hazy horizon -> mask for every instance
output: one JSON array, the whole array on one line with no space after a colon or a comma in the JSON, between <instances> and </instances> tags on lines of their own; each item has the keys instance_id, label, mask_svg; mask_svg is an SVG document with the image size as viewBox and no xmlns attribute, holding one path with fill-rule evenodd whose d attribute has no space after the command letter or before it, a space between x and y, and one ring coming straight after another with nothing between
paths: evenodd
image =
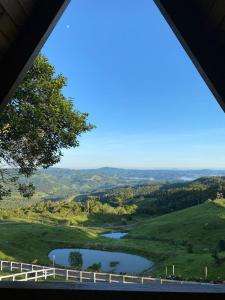
<instances>
[{"instance_id":1,"label":"hazy horizon","mask_svg":"<svg viewBox=\"0 0 225 300\"><path fill-rule=\"evenodd\" d=\"M107 169L115 169L132 170L141 170L145 171L152 170L172 170L176 171L176 170L180 171L191 170L197 170L195 171L202 170L206 170L225 171L225 168L206 168L208 167L202 168L196 168L192 167L188 168L168 168L164 167L166 168L147 168L146 169L142 168L133 168L113 167L105 166L93 168L75 168L65 167L57 166L53 166L49 168L63 169L78 170L90 170Z\"/></svg>"}]
</instances>

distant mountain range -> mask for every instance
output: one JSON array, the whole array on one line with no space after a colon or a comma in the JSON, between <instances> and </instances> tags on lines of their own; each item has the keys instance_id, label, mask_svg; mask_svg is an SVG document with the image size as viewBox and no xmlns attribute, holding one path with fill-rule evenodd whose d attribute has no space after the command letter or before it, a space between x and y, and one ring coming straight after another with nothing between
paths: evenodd
<instances>
[{"instance_id":1,"label":"distant mountain range","mask_svg":"<svg viewBox=\"0 0 225 300\"><path fill-rule=\"evenodd\" d=\"M220 176L225 176L225 170L211 170L207 169L199 170L166 170L143 170L111 168L105 167L106 168L92 169L86 169L78 170L58 168L51 168L44 170L38 170L31 180L37 188L37 191L45 193L51 197L54 195L59 198L74 193L78 194L82 193L93 192L110 188L124 186L134 186L138 184L142 184L158 182L168 183L185 182L194 180L201 177Z\"/></svg>"},{"instance_id":2,"label":"distant mountain range","mask_svg":"<svg viewBox=\"0 0 225 300\"><path fill-rule=\"evenodd\" d=\"M75 181L91 180L95 180L95 179L99 182L100 178L93 178L93 176L98 176L102 178L112 178L122 180L122 182L137 181L176 181L191 181L201 177L220 176L225 176L225 170L199 169L200 170L190 169L183 170L179 169L152 169L148 170L130 169L113 168L107 167L96 169L84 169L76 170L72 169L54 168L50 168L46 170L39 170L36 175L41 175L46 174L50 176L59 177L71 178Z\"/></svg>"},{"instance_id":3,"label":"distant mountain range","mask_svg":"<svg viewBox=\"0 0 225 300\"><path fill-rule=\"evenodd\" d=\"M103 192L108 189L127 186L132 186L158 183L182 183L192 181L202 177L221 176L225 176L225 170L215 170L205 169L199 170L161 169L143 170L114 168L104 167L105 168L93 169L83 169L79 170L59 168L51 168L44 170L39 170L27 181L31 181L36 187L36 192L35 201L39 201L45 199L53 200L55 201L70 198L70 199L81 194L99 192ZM7 199L7 203L13 199L18 199L22 198L16 193L13 193L12 197ZM3 202L1 202L0 207L3 207ZM20 203L23 205L24 201Z\"/></svg>"}]
</instances>

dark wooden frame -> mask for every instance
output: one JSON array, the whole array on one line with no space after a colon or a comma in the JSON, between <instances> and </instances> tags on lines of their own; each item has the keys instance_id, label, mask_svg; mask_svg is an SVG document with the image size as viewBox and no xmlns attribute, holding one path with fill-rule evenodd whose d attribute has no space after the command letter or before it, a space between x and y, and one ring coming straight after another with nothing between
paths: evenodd
<instances>
[{"instance_id":1,"label":"dark wooden frame","mask_svg":"<svg viewBox=\"0 0 225 300\"><path fill-rule=\"evenodd\" d=\"M17 282L0 282L0 291L2 299L12 299L17 298L27 300L25 299L40 300L57 300L61 299L66 300L80 300L93 299L100 300L105 299L109 300L113 299L141 300L149 299L158 300L170 300L168 299L177 300L185 300L189 299L194 300L204 300L211 299L215 300L220 299L225 299L225 293L213 292L214 293L200 291L197 288L193 290L187 291L187 288L182 291L182 288L177 290L174 288L159 286L153 284L152 289L139 286L135 284L122 284L118 285L110 284L87 283L82 284L78 283L47 283Z\"/></svg>"},{"instance_id":2,"label":"dark wooden frame","mask_svg":"<svg viewBox=\"0 0 225 300\"><path fill-rule=\"evenodd\" d=\"M222 69L225 63L224 49L215 36L209 36L198 10L193 9L197 0L155 0L158 6L180 41L190 56L192 60L217 99L223 109L225 109L225 85L223 81L225 77L225 69ZM38 283L0 282L0 294L3 299L15 298L30 299L34 300L38 299L52 299L56 300L61 299L68 300L77 299L127 299L131 300L136 299L140 300L149 299L180 299L178 300L195 299L225 299L225 294L219 292L205 292L195 289L189 290L185 289L165 288L161 286L155 286L151 289L147 289L141 286L129 285L118 286L99 284L43 283ZM40 50L67 5L70 0L39 0L38 5L22 33L11 48L0 67L0 104L5 105L12 95L16 87ZM182 15L184 2L186 5L186 13ZM202 52L205 46L207 49L206 53ZM209 44L210 39L214 45ZM202 36L199 41L199 34ZM188 20L191 14L192 18Z\"/></svg>"},{"instance_id":3,"label":"dark wooden frame","mask_svg":"<svg viewBox=\"0 0 225 300\"><path fill-rule=\"evenodd\" d=\"M38 0L34 10L19 35L6 54L3 61L0 65L0 108L2 108L11 98L17 86L22 80L28 69L44 44L57 22L64 11L70 0Z\"/></svg>"},{"instance_id":4,"label":"dark wooden frame","mask_svg":"<svg viewBox=\"0 0 225 300\"><path fill-rule=\"evenodd\" d=\"M202 8L202 1L196 0L154 0L154 1L160 10L162 14L172 29L194 64L218 102L225 112L225 42L224 37L221 37L220 33L214 28L209 19L207 19L207 13ZM225 5L224 7L224 13L225 11Z\"/></svg>"}]
</instances>

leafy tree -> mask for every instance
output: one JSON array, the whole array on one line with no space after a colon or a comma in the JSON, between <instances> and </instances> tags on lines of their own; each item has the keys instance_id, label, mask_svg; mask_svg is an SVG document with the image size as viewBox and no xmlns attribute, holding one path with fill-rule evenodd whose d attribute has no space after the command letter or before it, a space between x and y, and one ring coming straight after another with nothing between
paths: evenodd
<instances>
[{"instance_id":1,"label":"leafy tree","mask_svg":"<svg viewBox=\"0 0 225 300\"><path fill-rule=\"evenodd\" d=\"M0 118L0 162L1 166L0 173L1 178L0 189L0 199L8 194L12 191L10 185L18 180L17 176L22 175L29 177L39 167L47 168L59 162L62 155L62 148L79 147L79 135L90 130L95 126L87 122L88 114L74 109L72 100L63 96L63 89L66 85L66 78L62 75L56 75L54 67L50 64L45 56L39 55L31 68L27 73L22 83L18 88L10 102L1 113ZM24 183L18 185L18 190L25 196L29 197L33 193L33 189L31 185L26 186ZM11 166L10 170L5 168Z\"/></svg>"},{"instance_id":2,"label":"leafy tree","mask_svg":"<svg viewBox=\"0 0 225 300\"><path fill-rule=\"evenodd\" d=\"M96 197L92 196L89 196L86 202L86 212L90 214L92 214L97 213L101 211L101 206L102 206L101 202L98 201Z\"/></svg>"},{"instance_id":3,"label":"leafy tree","mask_svg":"<svg viewBox=\"0 0 225 300\"><path fill-rule=\"evenodd\" d=\"M83 262L82 255L81 253L77 251L72 251L74 252L70 252L69 257L69 262L70 266L72 266L79 269L82 267Z\"/></svg>"}]
</instances>

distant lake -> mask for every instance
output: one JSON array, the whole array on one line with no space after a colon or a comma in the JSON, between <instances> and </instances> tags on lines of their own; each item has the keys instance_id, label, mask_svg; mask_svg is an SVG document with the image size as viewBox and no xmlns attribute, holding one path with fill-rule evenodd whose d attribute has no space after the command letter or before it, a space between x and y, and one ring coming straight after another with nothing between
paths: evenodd
<instances>
[{"instance_id":1,"label":"distant lake","mask_svg":"<svg viewBox=\"0 0 225 300\"><path fill-rule=\"evenodd\" d=\"M103 237L115 239L120 239L128 235L128 233L116 232L111 232L113 233L102 234Z\"/></svg>"},{"instance_id":2,"label":"distant lake","mask_svg":"<svg viewBox=\"0 0 225 300\"><path fill-rule=\"evenodd\" d=\"M52 250L49 254L49 259L53 261L53 254L54 256L54 260L56 264L66 267L70 267L69 256L71 252L79 252L82 256L83 263L81 268L84 270L96 263L101 263L101 271L105 272L118 273L133 273L138 274L142 272L147 269L151 268L153 266L153 262L143 257L136 255L129 254L120 252L115 252L95 250L87 249L70 249L64 248L66 249L58 249ZM112 262L118 262L114 267L111 266Z\"/></svg>"},{"instance_id":3,"label":"distant lake","mask_svg":"<svg viewBox=\"0 0 225 300\"><path fill-rule=\"evenodd\" d=\"M197 177L192 177L184 176L179 178L182 180L185 181L192 181L197 179Z\"/></svg>"},{"instance_id":4,"label":"distant lake","mask_svg":"<svg viewBox=\"0 0 225 300\"><path fill-rule=\"evenodd\" d=\"M125 179L134 180L144 180L155 181L155 178L151 177L124 177Z\"/></svg>"}]
</instances>

